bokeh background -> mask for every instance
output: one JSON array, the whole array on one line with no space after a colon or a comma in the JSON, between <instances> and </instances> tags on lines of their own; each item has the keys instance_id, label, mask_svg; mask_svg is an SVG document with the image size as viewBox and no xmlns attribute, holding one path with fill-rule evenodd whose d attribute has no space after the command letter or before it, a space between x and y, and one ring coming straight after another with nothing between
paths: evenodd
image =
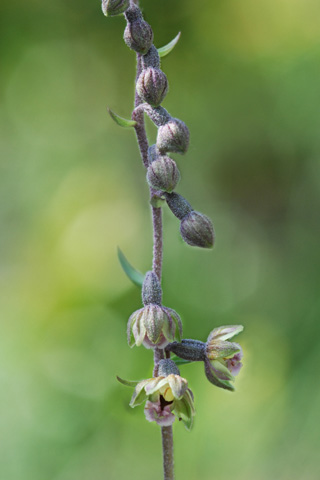
<instances>
[{"instance_id":1,"label":"bokeh background","mask_svg":"<svg viewBox=\"0 0 320 480\"><path fill-rule=\"evenodd\" d=\"M151 229L147 189L133 131L118 128L106 114L106 105L128 118L132 108L136 57L123 43L124 18L104 18L98 0L13 1L1 0L0 153L1 157L0 224L0 290L1 318L0 353L0 480L101 480L162 478L159 428L144 421L143 408L130 409L128 403L132 392L115 381L116 374L127 379L149 378L152 370L151 351L127 348L125 332L127 317L141 305L140 292L124 275L116 256L117 245L140 272L151 268ZM316 480L320 475L319 293L320 81L320 3L316 0L176 0L142 1L146 19L153 25L156 47L165 45L181 30L182 36L174 51L161 64L170 81L170 91L163 104L172 115L185 121L191 130L191 147L184 157L175 156L182 174L179 190L195 208L212 217L218 238L213 252L190 248L180 241L177 220L165 209L164 303L178 311L183 319L185 337L205 340L211 329L222 324L243 324L246 330L239 338L245 351L244 366L236 382L235 394L218 390L206 381L202 365L194 364L181 368L194 392L197 414L193 431L189 434L180 423L174 425L177 479ZM151 142L155 137L154 127L147 124Z\"/></svg>"}]
</instances>

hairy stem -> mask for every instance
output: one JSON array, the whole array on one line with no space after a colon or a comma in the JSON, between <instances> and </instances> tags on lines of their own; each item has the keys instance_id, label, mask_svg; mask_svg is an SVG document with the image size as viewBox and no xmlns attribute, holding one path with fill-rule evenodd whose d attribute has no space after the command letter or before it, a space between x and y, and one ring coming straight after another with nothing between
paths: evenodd
<instances>
[{"instance_id":1,"label":"hairy stem","mask_svg":"<svg viewBox=\"0 0 320 480\"><path fill-rule=\"evenodd\" d=\"M162 438L163 458L164 480L174 480L174 468L173 445L173 437L172 426L161 427Z\"/></svg>"},{"instance_id":2,"label":"hairy stem","mask_svg":"<svg viewBox=\"0 0 320 480\"><path fill-rule=\"evenodd\" d=\"M162 209L157 207L152 207L153 239L153 253L152 268L154 272L158 277L161 283L162 269L163 248L162 219ZM148 150L149 146L145 128L144 111L136 108L141 104L141 100L137 92L135 92L135 109L132 115L132 119L136 121L135 131L143 164L147 168L149 163L148 156ZM172 426L161 428L162 440L163 458L164 480L174 480L173 461L173 439ZM154 376L157 376L159 361L165 357L164 350L160 349L154 349ZM141 55L137 53L137 67L136 80L141 72ZM154 194L153 189L150 187L150 198Z\"/></svg>"},{"instance_id":3,"label":"hairy stem","mask_svg":"<svg viewBox=\"0 0 320 480\"><path fill-rule=\"evenodd\" d=\"M156 274L161 282L162 268L163 246L162 233L162 209L160 208L152 207L153 232L153 270Z\"/></svg>"}]
</instances>

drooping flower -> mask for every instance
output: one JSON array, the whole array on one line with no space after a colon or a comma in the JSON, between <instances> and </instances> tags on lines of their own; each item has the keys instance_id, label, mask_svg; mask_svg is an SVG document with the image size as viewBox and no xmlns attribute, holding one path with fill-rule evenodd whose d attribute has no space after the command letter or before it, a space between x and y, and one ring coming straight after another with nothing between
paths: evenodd
<instances>
[{"instance_id":1,"label":"drooping flower","mask_svg":"<svg viewBox=\"0 0 320 480\"><path fill-rule=\"evenodd\" d=\"M214 329L209 335L206 343L205 352L205 372L207 377L210 382L220 387L230 390L234 390L234 388L230 381L234 381L242 366L241 360L243 355L241 347L238 343L227 341L231 338L239 333L243 330L243 326L239 325L233 326L224 326Z\"/></svg>"},{"instance_id":2,"label":"drooping flower","mask_svg":"<svg viewBox=\"0 0 320 480\"><path fill-rule=\"evenodd\" d=\"M160 360L159 365L158 376L135 383L135 389L129 405L133 408L146 402L144 412L147 420L151 422L153 421L162 426L168 426L173 424L176 417L183 422L187 429L192 428L193 418L195 414L192 391L188 387L187 380L181 377L179 370L172 360L166 359ZM134 382L126 382L119 379L122 383L132 386Z\"/></svg>"},{"instance_id":3,"label":"drooping flower","mask_svg":"<svg viewBox=\"0 0 320 480\"><path fill-rule=\"evenodd\" d=\"M203 361L205 366L205 373L209 381L216 386L229 390L234 390L233 386L230 382L235 380L235 377L239 372L242 366L241 360L243 355L242 350L239 344L228 340L239 333L243 330L243 326L239 325L217 327L209 335L206 343L197 340L189 339L184 339L180 342L173 342L166 347L167 350L174 353L179 357L185 360L193 362L196 361Z\"/></svg>"},{"instance_id":4,"label":"drooping flower","mask_svg":"<svg viewBox=\"0 0 320 480\"><path fill-rule=\"evenodd\" d=\"M175 337L180 338L182 331L182 326L180 317L173 309L155 304L149 304L133 313L128 320L127 329L127 335L128 343L130 347L143 345L145 348L152 349L157 347L160 348L164 348L169 343L174 341Z\"/></svg>"},{"instance_id":5,"label":"drooping flower","mask_svg":"<svg viewBox=\"0 0 320 480\"><path fill-rule=\"evenodd\" d=\"M173 342L176 336L180 340L182 333L182 323L178 314L172 309L162 306L161 302L162 292L159 280L154 272L150 271L146 275L143 283L142 292L142 298L144 307L136 311L130 316L127 326L127 333L128 343L130 347L143 345L147 348L164 348L168 343Z\"/></svg>"}]
</instances>

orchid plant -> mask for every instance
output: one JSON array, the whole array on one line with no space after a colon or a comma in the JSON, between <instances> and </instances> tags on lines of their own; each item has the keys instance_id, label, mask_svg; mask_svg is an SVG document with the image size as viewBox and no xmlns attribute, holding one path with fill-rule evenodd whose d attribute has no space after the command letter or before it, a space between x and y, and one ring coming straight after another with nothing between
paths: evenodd
<instances>
[{"instance_id":1,"label":"orchid plant","mask_svg":"<svg viewBox=\"0 0 320 480\"><path fill-rule=\"evenodd\" d=\"M181 420L187 429L191 429L195 413L194 396L185 378L181 377L178 364L199 361L203 361L206 377L213 385L230 391L234 390L233 382L241 367L242 350L239 344L229 340L243 330L241 325L222 326L212 330L206 342L194 339L183 339L182 320L176 311L163 305L161 284L163 248L162 233L162 207L165 203L180 222L180 231L182 238L188 245L208 249L214 246L215 234L211 220L205 215L194 210L190 203L175 190L180 179L180 172L170 153L184 154L188 150L189 140L189 130L183 121L173 117L161 105L168 91L168 79L160 67L160 59L171 51L179 39L179 35L166 46L158 49L153 45L153 32L151 27L144 19L137 0L102 0L102 11L107 16L123 15L126 21L124 40L127 46L136 52L137 70L135 89L135 103L131 119L124 119L109 109L110 115L118 125L131 128L135 130L142 161L146 171L146 179L149 186L153 228L153 254L152 269L142 276L128 262L120 251L119 258L125 271L133 282L141 286L143 307L132 313L128 321L127 334L129 347L142 346L153 351L153 378L136 381L129 381L118 378L121 383L135 389L129 405L133 407L143 404L146 419L150 422L156 422L161 428L163 452L164 480L174 479L173 460L173 442L172 425L176 419ZM154 145L149 146L145 128L145 114L157 126L157 139Z\"/></svg>"}]
</instances>

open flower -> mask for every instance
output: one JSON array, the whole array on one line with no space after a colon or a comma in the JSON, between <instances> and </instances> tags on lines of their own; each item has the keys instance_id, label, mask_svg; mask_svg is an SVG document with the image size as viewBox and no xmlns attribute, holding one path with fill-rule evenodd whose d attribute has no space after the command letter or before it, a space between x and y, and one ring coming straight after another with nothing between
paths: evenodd
<instances>
[{"instance_id":1,"label":"open flower","mask_svg":"<svg viewBox=\"0 0 320 480\"><path fill-rule=\"evenodd\" d=\"M239 372L242 366L241 360L243 355L241 347L238 343L227 341L231 338L239 333L243 330L243 326L239 325L233 326L224 326L214 329L210 334L205 345L205 357L204 361L205 365L205 372L209 381L215 385L230 390L234 390L234 388L230 381L234 381L235 377Z\"/></svg>"},{"instance_id":2,"label":"open flower","mask_svg":"<svg viewBox=\"0 0 320 480\"><path fill-rule=\"evenodd\" d=\"M234 377L238 374L242 366L241 360L243 355L242 350L239 344L227 340L240 333L244 327L240 325L219 327L215 329L210 333L206 343L198 340L190 339L184 339L180 342L174 342L167 345L166 350L172 352L182 359L188 362L203 361L205 366L205 372L207 377L210 382L219 387L230 390L235 390L230 381L234 381Z\"/></svg>"},{"instance_id":3,"label":"open flower","mask_svg":"<svg viewBox=\"0 0 320 480\"><path fill-rule=\"evenodd\" d=\"M172 360L166 359L159 362L159 376L137 382L126 382L119 379L122 383L132 386L135 384L135 389L129 405L133 408L146 402L144 412L147 420L151 422L153 421L162 426L167 426L172 425L176 417L183 422L187 429L191 428L193 421L193 417L195 413L193 401L193 395L188 386L187 380L181 377L179 370ZM167 374L170 371L176 372Z\"/></svg>"}]
</instances>

